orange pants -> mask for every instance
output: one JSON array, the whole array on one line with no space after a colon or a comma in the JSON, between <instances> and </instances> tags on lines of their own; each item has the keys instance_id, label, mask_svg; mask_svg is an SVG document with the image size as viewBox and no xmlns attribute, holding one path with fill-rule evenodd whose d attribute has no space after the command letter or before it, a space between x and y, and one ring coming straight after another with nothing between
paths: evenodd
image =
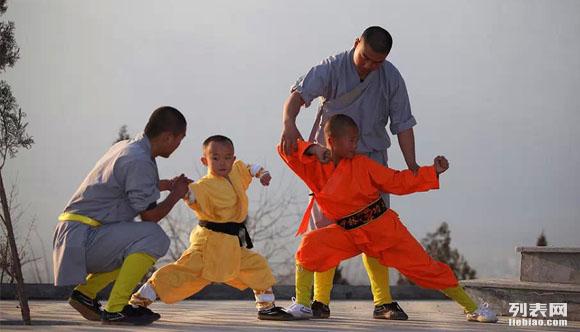
<instances>
[{"instance_id":1,"label":"orange pants","mask_svg":"<svg viewBox=\"0 0 580 332\"><path fill-rule=\"evenodd\" d=\"M297 262L306 269L315 272L322 272L337 266L341 261L364 253L371 257L377 258L381 264L397 269L410 280L421 287L441 290L457 286L458 282L451 269L445 264L431 258L402 223L396 213L390 209L379 218L356 229L346 230L336 224L312 231L304 235L296 255Z\"/></svg>"}]
</instances>

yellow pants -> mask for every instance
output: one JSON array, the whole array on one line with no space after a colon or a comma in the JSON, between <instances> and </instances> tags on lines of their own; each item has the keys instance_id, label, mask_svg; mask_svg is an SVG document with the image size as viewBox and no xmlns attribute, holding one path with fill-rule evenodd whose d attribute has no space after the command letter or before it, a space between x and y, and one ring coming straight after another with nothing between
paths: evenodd
<instances>
[{"instance_id":1,"label":"yellow pants","mask_svg":"<svg viewBox=\"0 0 580 332\"><path fill-rule=\"evenodd\" d=\"M369 278L372 292L374 305L377 306L384 304L388 304L392 302L390 290L388 268L380 263L376 258L369 257L363 253L362 259ZM336 268L332 268L324 272L314 272L314 289L313 300L329 305L330 303L331 292L333 287L333 281ZM297 295L297 299L301 299L301 297Z\"/></svg>"},{"instance_id":2,"label":"yellow pants","mask_svg":"<svg viewBox=\"0 0 580 332\"><path fill-rule=\"evenodd\" d=\"M90 274L87 278L85 284L79 285L74 289L95 300L98 292L115 280L115 283L111 292L105 308L108 312L120 312L128 302L130 296L135 287L155 262L156 258L144 253L134 253L127 256L124 261L122 266L114 271Z\"/></svg>"},{"instance_id":3,"label":"yellow pants","mask_svg":"<svg viewBox=\"0 0 580 332\"><path fill-rule=\"evenodd\" d=\"M296 285L295 287L296 291L296 303L309 307L310 307L310 299L312 295L312 289L314 282L314 272L306 269L297 262L296 265L296 273L295 277ZM449 288L439 290L460 305L464 310L466 312L470 313L476 310L477 306L470 296L466 293L460 285ZM334 273L333 269L319 273L322 275L330 275L331 270L333 275Z\"/></svg>"},{"instance_id":4,"label":"yellow pants","mask_svg":"<svg viewBox=\"0 0 580 332\"><path fill-rule=\"evenodd\" d=\"M192 233L190 240L190 246L176 262L164 266L155 272L149 281L162 301L166 303L174 303L182 300L198 292L212 282L222 282L238 289L243 290L249 287L256 291L266 291L275 283L275 279L264 257L257 253L239 246L239 240L236 236L215 232L198 226Z\"/></svg>"}]
</instances>

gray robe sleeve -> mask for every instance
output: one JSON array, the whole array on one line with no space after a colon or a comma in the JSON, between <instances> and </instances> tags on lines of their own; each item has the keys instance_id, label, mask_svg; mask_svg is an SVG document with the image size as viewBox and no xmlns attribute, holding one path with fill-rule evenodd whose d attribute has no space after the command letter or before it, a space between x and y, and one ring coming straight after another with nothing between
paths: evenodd
<instances>
[{"instance_id":1,"label":"gray robe sleeve","mask_svg":"<svg viewBox=\"0 0 580 332\"><path fill-rule=\"evenodd\" d=\"M120 172L125 174L124 188L127 196L128 202L132 209L137 213L145 211L149 205L155 202L160 198L158 173L155 164L146 162L142 160L135 160L123 165L125 169Z\"/></svg>"},{"instance_id":2,"label":"gray robe sleeve","mask_svg":"<svg viewBox=\"0 0 580 332\"><path fill-rule=\"evenodd\" d=\"M305 107L309 107L313 100L321 96L327 97L330 93L331 69L331 63L330 59L325 59L318 65L310 69L306 75L300 77L291 88L291 92L297 91L305 102Z\"/></svg>"},{"instance_id":3,"label":"gray robe sleeve","mask_svg":"<svg viewBox=\"0 0 580 332\"><path fill-rule=\"evenodd\" d=\"M396 135L416 125L417 123L411 112L410 103L405 83L399 71L391 64L388 66L388 86L389 92L388 96L389 100L388 104L389 109L388 111L390 119L390 123L389 127L392 134Z\"/></svg>"}]
</instances>

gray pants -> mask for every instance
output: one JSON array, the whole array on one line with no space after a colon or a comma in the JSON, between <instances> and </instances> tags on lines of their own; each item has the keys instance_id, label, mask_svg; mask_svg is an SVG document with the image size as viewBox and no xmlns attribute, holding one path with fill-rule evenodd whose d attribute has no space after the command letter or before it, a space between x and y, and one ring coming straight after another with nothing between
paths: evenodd
<instances>
[{"instance_id":1,"label":"gray pants","mask_svg":"<svg viewBox=\"0 0 580 332\"><path fill-rule=\"evenodd\" d=\"M131 221L107 224L94 228L78 222L59 222L55 231L53 243L53 257L55 285L59 286L83 284L88 273L109 272L120 267L127 256L133 253L146 253L157 259L165 255L170 245L170 240L158 224L151 222L135 222Z\"/></svg>"}]
</instances>

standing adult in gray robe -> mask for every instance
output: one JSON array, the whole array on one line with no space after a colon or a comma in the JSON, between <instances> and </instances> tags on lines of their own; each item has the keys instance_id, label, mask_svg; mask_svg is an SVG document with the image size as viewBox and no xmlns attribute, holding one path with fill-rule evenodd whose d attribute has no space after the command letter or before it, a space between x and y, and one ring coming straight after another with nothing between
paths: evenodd
<instances>
[{"instance_id":1,"label":"standing adult in gray robe","mask_svg":"<svg viewBox=\"0 0 580 332\"><path fill-rule=\"evenodd\" d=\"M335 114L345 114L354 119L361 131L357 151L366 155L386 166L388 159L387 150L390 146L391 142L386 130L387 124L393 135L397 135L400 147L409 169L416 171L419 167L416 162L413 126L417 123L411 112L410 104L404 80L395 66L386 59L392 45L392 38L385 29L376 26L367 28L360 37L356 38L353 49L325 58L319 65L313 67L292 86L290 95L284 104L283 122L284 126L280 144L286 153L296 149L296 140L302 137L296 126L296 118L302 106L308 107L314 99L321 97L321 104L309 140L325 144L323 128L326 119ZM380 265L376 259L363 255L363 261L370 279L375 305L374 318L404 320L408 318L402 309L391 298L388 279L388 268ZM315 317L320 314L316 309L322 308L322 318L329 316L329 309L326 303L321 304L318 298L330 298L331 284L327 287L315 287L313 307ZM330 222L320 211L314 201L310 223L311 229L327 226ZM389 207L389 194L382 195L387 207ZM329 294L317 294L317 290L327 290Z\"/></svg>"},{"instance_id":2,"label":"standing adult in gray robe","mask_svg":"<svg viewBox=\"0 0 580 332\"><path fill-rule=\"evenodd\" d=\"M186 121L183 115L173 107L160 107L153 112L143 133L129 141L121 141L112 146L95 165L69 201L59 218L54 235L53 255L55 286L78 285L69 299L70 304L89 320L101 320L109 324L147 324L160 317L148 309L128 306L128 300L134 288L155 261L166 254L170 244L169 238L157 224L187 192L190 180L182 175L171 180L159 180L155 158L159 156L166 158L177 148L185 135ZM102 311L96 298L97 293L115 280L106 308ZM160 190L168 190L169 194L159 205ZM134 221L137 216L143 221Z\"/></svg>"}]
</instances>

